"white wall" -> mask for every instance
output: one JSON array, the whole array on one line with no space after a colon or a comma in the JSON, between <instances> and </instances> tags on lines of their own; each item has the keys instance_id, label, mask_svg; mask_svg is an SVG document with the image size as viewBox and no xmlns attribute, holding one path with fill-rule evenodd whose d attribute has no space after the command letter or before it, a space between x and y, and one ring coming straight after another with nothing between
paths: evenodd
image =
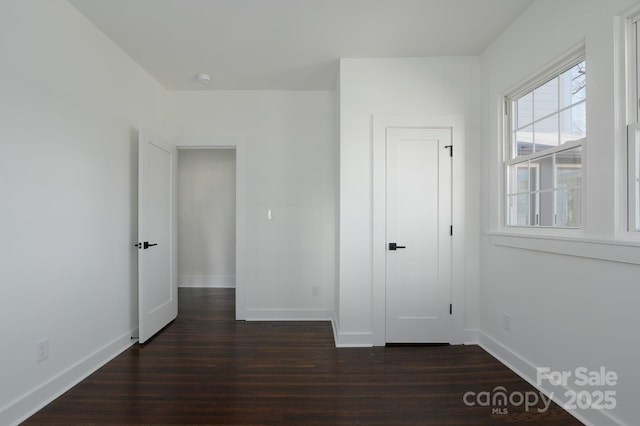
<instances>
[{"instance_id":1,"label":"white wall","mask_svg":"<svg viewBox=\"0 0 640 426\"><path fill-rule=\"evenodd\" d=\"M183 149L178 151L178 285L182 287L235 287L236 206L235 149Z\"/></svg>"},{"instance_id":2,"label":"white wall","mask_svg":"<svg viewBox=\"0 0 640 426\"><path fill-rule=\"evenodd\" d=\"M9 425L128 345L137 323L136 241L136 128L147 127L186 146L224 145L240 147L243 152L246 211L240 214L247 237L246 300L248 318L326 318L334 308L345 342L371 343L373 317L372 298L372 115L377 114L463 115L465 124L464 285L464 328L479 329L482 344L530 378L535 365L561 369L604 366L620 374L614 420L632 425L639 416L635 397L639 393L640 371L634 363L640 354L637 336L640 265L634 264L635 247L601 242L617 238L620 196L613 188L620 179L616 156L621 143L616 126L614 18L636 0L539 0L481 56L482 86L478 85L478 58L366 59L341 60L339 92L166 92L64 0L7 0L0 15L0 191L2 195L0 263L0 340L5 350L0 351L0 423ZM588 68L587 235L600 243L567 242L592 257L568 256L546 252L560 243L542 240L535 251L510 247L500 235L481 235L481 230L499 230L499 99L506 91L581 40L586 40ZM50 359L35 363L36 341L47 336L50 342ZM596 425L614 421L593 410L583 414ZM511 333L502 329L501 313L511 313ZM340 148L336 147L336 110L339 115ZM267 221L266 209L273 210L273 221ZM312 287L318 286L320 296L312 296ZM482 199L482 221L477 217Z\"/></svg>"},{"instance_id":3,"label":"white wall","mask_svg":"<svg viewBox=\"0 0 640 426\"><path fill-rule=\"evenodd\" d=\"M535 382L535 366L572 371L582 366L592 369L604 368L617 372L621 380L615 388L618 406L614 411L588 410L578 413L590 424L636 424L640 414L636 398L640 391L640 370L637 365L640 354L640 345L637 338L640 313L635 304L640 298L639 275L639 249L616 241L621 199L618 182L625 169L616 165L616 155L626 143L619 135L617 115L620 111L616 98L618 79L615 56L618 48L613 16L623 12L635 2L630 0L569 0L565 1L539 0L533 4L517 22L494 42L482 56L483 120L485 127L483 133L482 226L484 230L502 231L500 225L500 122L499 107L501 97L516 85L529 79L560 55L581 42L586 44L587 72L587 118L588 136L585 159L586 205L585 235L592 243L583 242L578 238L561 241L506 237L498 234L484 235L481 240L481 282L480 313L481 343ZM502 313L511 314L511 332L503 330ZM564 388L547 388L563 400ZM602 260L594 258L618 259L622 262ZM548 253L549 249L566 253Z\"/></svg>"},{"instance_id":4,"label":"white wall","mask_svg":"<svg viewBox=\"0 0 640 426\"><path fill-rule=\"evenodd\" d=\"M164 91L127 56L64 0L33 1L3 0L0 22L0 190L2 205L0 212L0 342L0 424L10 424L128 345L137 323L137 251L132 247L137 237L137 128L147 126L164 133ZM50 351L48 360L36 364L36 340L49 338Z\"/></svg>"},{"instance_id":5,"label":"white wall","mask_svg":"<svg viewBox=\"0 0 640 426\"><path fill-rule=\"evenodd\" d=\"M245 186L238 195L247 201L242 224L246 237L246 264L243 270L245 274L246 317L250 319L276 319L328 319L333 309L334 281L335 184L334 97L332 92L229 91L225 92L174 92L170 94L176 128L175 140L179 145L188 146L226 145L240 147L238 161L247 163L241 178ZM267 220L267 209L272 209L273 220ZM312 296L313 286L318 286L319 296Z\"/></svg>"},{"instance_id":6,"label":"white wall","mask_svg":"<svg viewBox=\"0 0 640 426\"><path fill-rule=\"evenodd\" d=\"M465 204L455 207L462 209L466 228L464 250L467 261L465 265L453 265L464 272L464 292L467 299L465 313L465 328L476 329L478 324L477 309L478 186L476 177L479 173L477 154L479 123L478 105L479 73L477 57L445 57L439 58L383 59L342 59L340 65L340 228L339 308L336 313L339 344L372 344L373 316L381 314L372 309L372 136L372 124L374 114L443 115L463 116L466 144L455 150L467 160L464 168L458 168L466 187L463 191L466 197Z\"/></svg>"}]
</instances>

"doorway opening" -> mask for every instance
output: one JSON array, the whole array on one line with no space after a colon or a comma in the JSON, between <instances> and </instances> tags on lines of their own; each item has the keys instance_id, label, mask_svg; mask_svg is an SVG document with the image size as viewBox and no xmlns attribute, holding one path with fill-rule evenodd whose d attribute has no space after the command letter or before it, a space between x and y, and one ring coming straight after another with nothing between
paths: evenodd
<instances>
[{"instance_id":1,"label":"doorway opening","mask_svg":"<svg viewBox=\"0 0 640 426\"><path fill-rule=\"evenodd\" d=\"M178 149L178 287L223 288L236 288L237 204L236 182L237 170L236 159L237 153L235 147L216 148L202 147L201 148Z\"/></svg>"}]
</instances>

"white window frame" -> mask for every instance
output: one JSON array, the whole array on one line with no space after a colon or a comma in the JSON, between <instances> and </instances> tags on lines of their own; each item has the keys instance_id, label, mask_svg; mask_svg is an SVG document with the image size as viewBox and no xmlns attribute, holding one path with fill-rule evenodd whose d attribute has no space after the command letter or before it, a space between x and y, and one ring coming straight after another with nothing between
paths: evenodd
<instances>
[{"instance_id":1,"label":"white window frame","mask_svg":"<svg viewBox=\"0 0 640 426\"><path fill-rule=\"evenodd\" d=\"M585 60L586 54L584 45L580 45L572 50L534 78L521 85L504 96L503 155L503 187L502 194L504 215L502 226L507 230L517 230L531 232L539 232L538 230L569 232L580 232L584 231L586 210L585 201L585 179L586 137L578 140L568 142L551 148L525 155L512 157L512 151L514 147L512 139L514 105L516 100L550 81ZM538 224L526 225L510 224L509 198L514 195L509 190L509 166L553 155L555 168L555 153L582 146L582 182L580 186L581 196L581 221L579 226L555 226L556 204L556 196L553 197L554 225L544 226ZM555 174L552 192L556 192ZM534 194L529 190L529 195Z\"/></svg>"}]
</instances>

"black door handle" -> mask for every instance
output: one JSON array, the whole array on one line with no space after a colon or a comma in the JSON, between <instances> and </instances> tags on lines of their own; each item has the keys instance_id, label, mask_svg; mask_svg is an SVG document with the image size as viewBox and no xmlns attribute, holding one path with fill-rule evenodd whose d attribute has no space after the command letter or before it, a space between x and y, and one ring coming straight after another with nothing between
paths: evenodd
<instances>
[{"instance_id":1,"label":"black door handle","mask_svg":"<svg viewBox=\"0 0 640 426\"><path fill-rule=\"evenodd\" d=\"M138 243L134 244L134 246L140 249L147 249L150 247L159 245L157 243L151 244L149 242L145 242L143 243Z\"/></svg>"},{"instance_id":2,"label":"black door handle","mask_svg":"<svg viewBox=\"0 0 640 426\"><path fill-rule=\"evenodd\" d=\"M396 244L398 243L389 243L389 250L395 251L397 249L404 249L407 247L405 246L400 246Z\"/></svg>"}]
</instances>

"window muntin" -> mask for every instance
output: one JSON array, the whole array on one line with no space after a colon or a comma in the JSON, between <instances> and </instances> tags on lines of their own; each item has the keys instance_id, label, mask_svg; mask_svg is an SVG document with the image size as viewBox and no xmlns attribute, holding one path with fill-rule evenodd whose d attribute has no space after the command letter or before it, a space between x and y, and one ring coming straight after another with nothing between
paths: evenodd
<instances>
[{"instance_id":1,"label":"window muntin","mask_svg":"<svg viewBox=\"0 0 640 426\"><path fill-rule=\"evenodd\" d=\"M582 224L582 146L586 138L586 62L582 57L571 62L541 83L507 98L508 120L509 157L506 161L506 226L579 228Z\"/></svg>"}]
</instances>

